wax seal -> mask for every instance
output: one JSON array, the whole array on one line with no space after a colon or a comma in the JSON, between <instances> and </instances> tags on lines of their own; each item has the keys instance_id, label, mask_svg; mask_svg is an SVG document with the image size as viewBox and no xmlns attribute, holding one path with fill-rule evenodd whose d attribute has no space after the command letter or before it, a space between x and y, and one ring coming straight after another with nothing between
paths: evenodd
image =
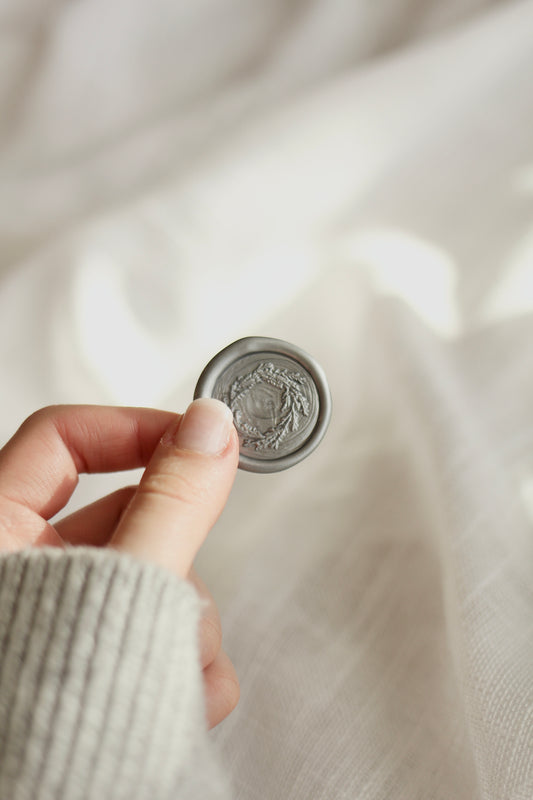
<instances>
[{"instance_id":1,"label":"wax seal","mask_svg":"<svg viewBox=\"0 0 533 800\"><path fill-rule=\"evenodd\" d=\"M248 471L260 473L275 472L289 468L303 459L315 449L325 434L331 415L331 398L325 374L315 359L298 347L281 340L263 337L247 337L230 344L215 356L203 370L196 387L194 397L213 397L226 403L232 411L235 425L239 435L240 447L239 467Z\"/></svg>"}]
</instances>

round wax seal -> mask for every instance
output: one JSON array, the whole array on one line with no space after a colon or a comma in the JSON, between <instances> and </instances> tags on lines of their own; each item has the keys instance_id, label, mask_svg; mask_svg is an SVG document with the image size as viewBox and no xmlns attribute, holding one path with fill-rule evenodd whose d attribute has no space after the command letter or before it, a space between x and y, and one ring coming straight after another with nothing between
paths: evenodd
<instances>
[{"instance_id":1,"label":"round wax seal","mask_svg":"<svg viewBox=\"0 0 533 800\"><path fill-rule=\"evenodd\" d=\"M234 342L215 356L204 369L196 386L194 397L213 397L226 403L233 412L234 423L239 435L240 445L239 467L248 471L265 473L283 470L299 462L315 449L325 434L331 416L331 398L324 372L315 360L300 348L281 340L262 337L247 337Z\"/></svg>"}]
</instances>

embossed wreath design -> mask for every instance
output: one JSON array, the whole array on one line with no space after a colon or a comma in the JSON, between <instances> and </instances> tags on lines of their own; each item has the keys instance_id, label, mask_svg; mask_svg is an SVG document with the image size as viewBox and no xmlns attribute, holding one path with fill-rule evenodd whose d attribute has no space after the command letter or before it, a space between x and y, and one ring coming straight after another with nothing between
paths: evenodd
<instances>
[{"instance_id":1,"label":"embossed wreath design","mask_svg":"<svg viewBox=\"0 0 533 800\"><path fill-rule=\"evenodd\" d=\"M252 372L235 380L231 387L226 401L233 413L236 426L244 435L242 446L247 447L253 447L258 451L263 451L269 449L277 450L289 433L298 429L302 416L308 416L310 412L310 406L304 392L306 383L305 379L300 373L277 367L272 362L261 362ZM245 420L239 402L259 383L267 383L281 390L281 417L278 424L263 432Z\"/></svg>"}]
</instances>

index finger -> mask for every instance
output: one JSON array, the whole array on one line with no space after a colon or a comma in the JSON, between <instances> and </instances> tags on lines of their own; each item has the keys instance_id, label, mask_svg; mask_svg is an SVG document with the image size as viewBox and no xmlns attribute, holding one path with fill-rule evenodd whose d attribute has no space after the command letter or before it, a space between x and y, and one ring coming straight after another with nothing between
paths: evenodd
<instances>
[{"instance_id":1,"label":"index finger","mask_svg":"<svg viewBox=\"0 0 533 800\"><path fill-rule=\"evenodd\" d=\"M78 474L116 471L146 466L159 440L168 426L178 415L171 412L146 408L85 405L59 405L44 408L29 416L0 452L0 495L20 503L48 519L62 509L72 494L78 482Z\"/></svg>"}]
</instances>

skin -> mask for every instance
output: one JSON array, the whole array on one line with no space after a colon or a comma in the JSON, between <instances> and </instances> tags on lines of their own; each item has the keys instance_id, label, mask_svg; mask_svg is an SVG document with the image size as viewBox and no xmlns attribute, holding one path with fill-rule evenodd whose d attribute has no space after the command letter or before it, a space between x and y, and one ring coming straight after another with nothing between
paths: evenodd
<instances>
[{"instance_id":1,"label":"skin","mask_svg":"<svg viewBox=\"0 0 533 800\"><path fill-rule=\"evenodd\" d=\"M208 533L224 507L235 477L238 461L238 439L234 427L229 423L226 443L218 453L209 455L180 448L174 441L183 417L166 411L142 408L90 406L51 406L38 411L29 417L0 452L0 551L11 552L30 547L78 545L112 548L155 563L192 583L203 600L199 634L199 650L204 682L208 727L214 727L234 709L239 697L239 686L234 667L223 649L220 618L212 596L194 570L193 561ZM125 487L52 524L48 521L61 511L71 497L81 473L112 472L145 466L139 486Z\"/></svg>"}]
</instances>

